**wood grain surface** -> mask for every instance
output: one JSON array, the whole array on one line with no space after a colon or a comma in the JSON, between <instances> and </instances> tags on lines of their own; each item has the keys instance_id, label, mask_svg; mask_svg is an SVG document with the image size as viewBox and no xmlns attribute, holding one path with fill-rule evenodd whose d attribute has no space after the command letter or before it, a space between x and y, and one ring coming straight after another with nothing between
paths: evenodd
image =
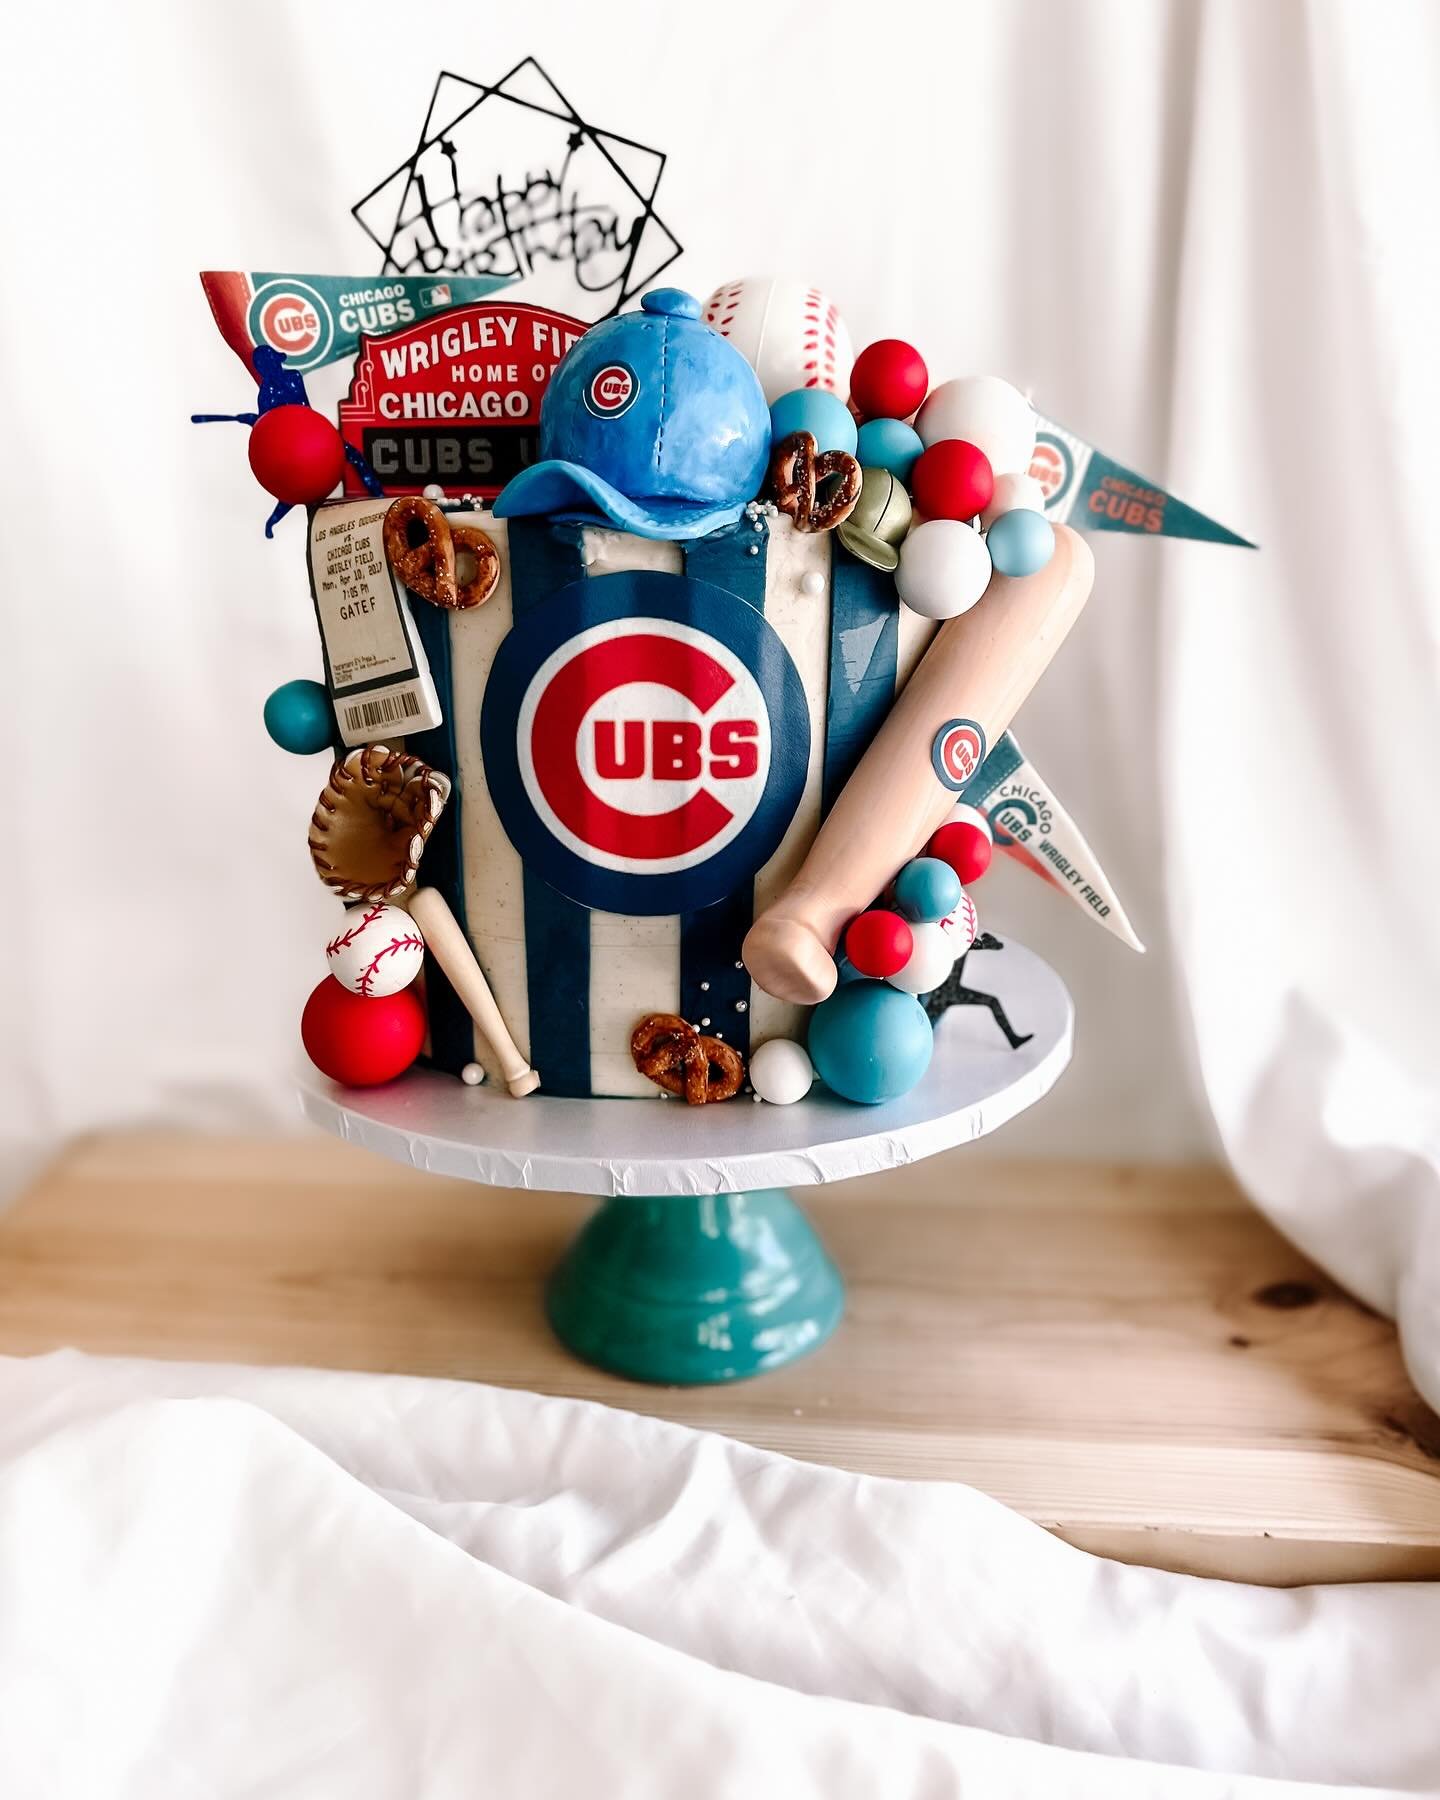
<instances>
[{"instance_id":1,"label":"wood grain surface","mask_svg":"<svg viewBox=\"0 0 1440 1800\"><path fill-rule=\"evenodd\" d=\"M1159 1566L1272 1582L1440 1575L1440 1423L1409 1386L1390 1325L1342 1294L1260 1220L1218 1170L989 1162L945 1154L914 1168L802 1195L850 1284L848 1317L824 1350L789 1369L729 1388L649 1389L578 1365L550 1338L539 1309L543 1279L590 1203L563 1195L499 1192L409 1171L327 1140L270 1142L135 1137L103 1139L74 1149L0 1220L0 1353L31 1354L70 1344L97 1353L405 1371L576 1395L709 1428L808 1460L886 1475L968 1481L1086 1549Z\"/></svg>"}]
</instances>

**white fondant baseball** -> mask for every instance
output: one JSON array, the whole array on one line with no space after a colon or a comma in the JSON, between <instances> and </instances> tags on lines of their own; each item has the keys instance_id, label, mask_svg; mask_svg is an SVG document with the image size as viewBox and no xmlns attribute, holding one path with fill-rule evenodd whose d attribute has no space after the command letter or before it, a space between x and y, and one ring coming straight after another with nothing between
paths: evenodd
<instances>
[{"instance_id":1,"label":"white fondant baseball","mask_svg":"<svg viewBox=\"0 0 1440 1800\"><path fill-rule=\"evenodd\" d=\"M916 995L928 994L941 985L950 973L958 952L951 936L939 922L912 925L913 946L910 957L902 969L888 978L890 985Z\"/></svg>"},{"instance_id":2,"label":"white fondant baseball","mask_svg":"<svg viewBox=\"0 0 1440 1800\"><path fill-rule=\"evenodd\" d=\"M925 446L954 437L972 443L985 453L995 475L1028 471L1035 444L1035 414L1023 395L1007 381L991 376L973 376L947 381L932 390L916 417L915 426Z\"/></svg>"},{"instance_id":3,"label":"white fondant baseball","mask_svg":"<svg viewBox=\"0 0 1440 1800\"><path fill-rule=\"evenodd\" d=\"M1045 509L1044 492L1038 481L1027 473L1009 472L995 477L991 502L982 515L982 524L987 530L997 517L1011 510L1029 510L1043 513Z\"/></svg>"},{"instance_id":4,"label":"white fondant baseball","mask_svg":"<svg viewBox=\"0 0 1440 1800\"><path fill-rule=\"evenodd\" d=\"M343 930L325 946L330 973L349 991L372 999L395 994L412 983L423 966L424 939L408 912L395 906L379 902L357 904L347 909Z\"/></svg>"},{"instance_id":5,"label":"white fondant baseball","mask_svg":"<svg viewBox=\"0 0 1440 1800\"><path fill-rule=\"evenodd\" d=\"M894 584L900 599L913 611L930 619L945 619L966 612L980 600L990 582L992 567L989 552L980 533L967 523L945 519L929 519L914 527L902 543Z\"/></svg>"},{"instance_id":6,"label":"white fondant baseball","mask_svg":"<svg viewBox=\"0 0 1440 1800\"><path fill-rule=\"evenodd\" d=\"M792 1104L804 1098L814 1082L814 1068L806 1049L793 1040L777 1038L768 1041L755 1050L750 1059L749 1078L754 1092L760 1099L776 1105Z\"/></svg>"},{"instance_id":7,"label":"white fondant baseball","mask_svg":"<svg viewBox=\"0 0 1440 1800\"><path fill-rule=\"evenodd\" d=\"M758 375L768 404L796 388L817 387L835 391L843 401L847 396L854 355L851 338L834 303L819 290L793 278L754 276L725 283L711 294L703 306L703 319L737 348Z\"/></svg>"},{"instance_id":8,"label":"white fondant baseball","mask_svg":"<svg viewBox=\"0 0 1440 1800\"><path fill-rule=\"evenodd\" d=\"M971 948L979 931L977 910L968 893L963 893L960 902L939 924L949 943L952 959L957 958Z\"/></svg>"},{"instance_id":9,"label":"white fondant baseball","mask_svg":"<svg viewBox=\"0 0 1440 1800\"><path fill-rule=\"evenodd\" d=\"M945 823L969 825L981 831L990 843L994 842L993 828L987 815L978 807L962 801L956 803Z\"/></svg>"}]
</instances>

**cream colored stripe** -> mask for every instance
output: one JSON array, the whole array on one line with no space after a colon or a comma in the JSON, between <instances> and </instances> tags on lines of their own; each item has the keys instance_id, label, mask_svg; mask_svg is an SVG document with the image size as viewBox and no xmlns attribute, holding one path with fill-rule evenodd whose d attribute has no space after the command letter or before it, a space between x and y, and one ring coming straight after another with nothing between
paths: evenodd
<instances>
[{"instance_id":1,"label":"cream colored stripe","mask_svg":"<svg viewBox=\"0 0 1440 1800\"><path fill-rule=\"evenodd\" d=\"M590 913L590 991L589 996L591 1084L595 1093L615 1096L658 1097L661 1091L637 1072L629 1056L630 1035L637 1020L648 1012L677 1012L680 1005L680 922L677 916L624 915L596 910ZM679 545L596 528L585 530L583 546L589 579L637 569L683 574L683 555Z\"/></svg>"},{"instance_id":2,"label":"cream colored stripe","mask_svg":"<svg viewBox=\"0 0 1440 1800\"><path fill-rule=\"evenodd\" d=\"M755 878L755 907L757 914L781 891L800 865L819 826L828 682L830 623L830 534L798 534L787 517L773 516L770 523L765 614L792 657L807 695L811 738L806 782L801 802L775 854ZM773 1037L803 1037L805 1009L776 1000L751 983L751 1048ZM815 596L802 591L801 580L810 571L819 571L825 583L823 592Z\"/></svg>"},{"instance_id":3,"label":"cream colored stripe","mask_svg":"<svg viewBox=\"0 0 1440 1800\"><path fill-rule=\"evenodd\" d=\"M469 937L504 1020L522 1053L529 1057L529 1026L523 896L523 866L499 819L485 781L480 742L481 704L491 664L512 623L507 526L484 512L451 516L480 525L493 537L500 553L501 575L495 594L481 607L453 615L451 622L452 691L449 702L456 744L460 797L464 895ZM489 1047L476 1032L476 1056L493 1082L501 1079L500 1070Z\"/></svg>"}]
</instances>

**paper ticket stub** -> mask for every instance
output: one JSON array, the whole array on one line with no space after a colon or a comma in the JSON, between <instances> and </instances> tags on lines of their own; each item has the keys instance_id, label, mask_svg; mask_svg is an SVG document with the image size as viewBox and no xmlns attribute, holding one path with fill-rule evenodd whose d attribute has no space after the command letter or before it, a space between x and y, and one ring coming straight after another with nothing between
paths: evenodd
<instances>
[{"instance_id":1,"label":"paper ticket stub","mask_svg":"<svg viewBox=\"0 0 1440 1800\"><path fill-rule=\"evenodd\" d=\"M1076 529L1186 538L1251 548L1257 546L1186 504L1136 471L1123 466L1055 422L1037 415L1037 438L1029 473L1039 482L1044 493L1046 515L1055 523L1071 523Z\"/></svg>"},{"instance_id":2,"label":"paper ticket stub","mask_svg":"<svg viewBox=\"0 0 1440 1800\"><path fill-rule=\"evenodd\" d=\"M444 720L434 682L415 627L404 588L395 578L385 555L382 532L389 499L318 508L310 522L307 554L312 592L323 645L326 683L343 743L350 748L381 740L388 736L436 728Z\"/></svg>"},{"instance_id":3,"label":"paper ticket stub","mask_svg":"<svg viewBox=\"0 0 1440 1800\"><path fill-rule=\"evenodd\" d=\"M362 333L388 333L460 304L482 298L514 279L504 275L465 277L446 273L442 276L348 276L229 271L202 272L202 284L220 332L253 374L253 350L264 343L280 351L289 367L303 372L355 356Z\"/></svg>"},{"instance_id":4,"label":"paper ticket stub","mask_svg":"<svg viewBox=\"0 0 1440 1800\"><path fill-rule=\"evenodd\" d=\"M1094 851L1043 777L1027 759L1013 735L1007 731L963 791L961 800L986 812L998 846L1062 891L1107 929L1138 952L1144 949Z\"/></svg>"}]
</instances>

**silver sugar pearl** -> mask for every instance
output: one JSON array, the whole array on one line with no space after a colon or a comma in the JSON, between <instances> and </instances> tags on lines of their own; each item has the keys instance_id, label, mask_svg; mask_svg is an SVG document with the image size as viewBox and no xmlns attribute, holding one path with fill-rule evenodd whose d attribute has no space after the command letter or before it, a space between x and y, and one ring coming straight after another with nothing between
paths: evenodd
<instances>
[{"instance_id":1,"label":"silver sugar pearl","mask_svg":"<svg viewBox=\"0 0 1440 1800\"><path fill-rule=\"evenodd\" d=\"M742 1014L748 1011L748 1002L742 999L735 1002L735 1011Z\"/></svg>"}]
</instances>

